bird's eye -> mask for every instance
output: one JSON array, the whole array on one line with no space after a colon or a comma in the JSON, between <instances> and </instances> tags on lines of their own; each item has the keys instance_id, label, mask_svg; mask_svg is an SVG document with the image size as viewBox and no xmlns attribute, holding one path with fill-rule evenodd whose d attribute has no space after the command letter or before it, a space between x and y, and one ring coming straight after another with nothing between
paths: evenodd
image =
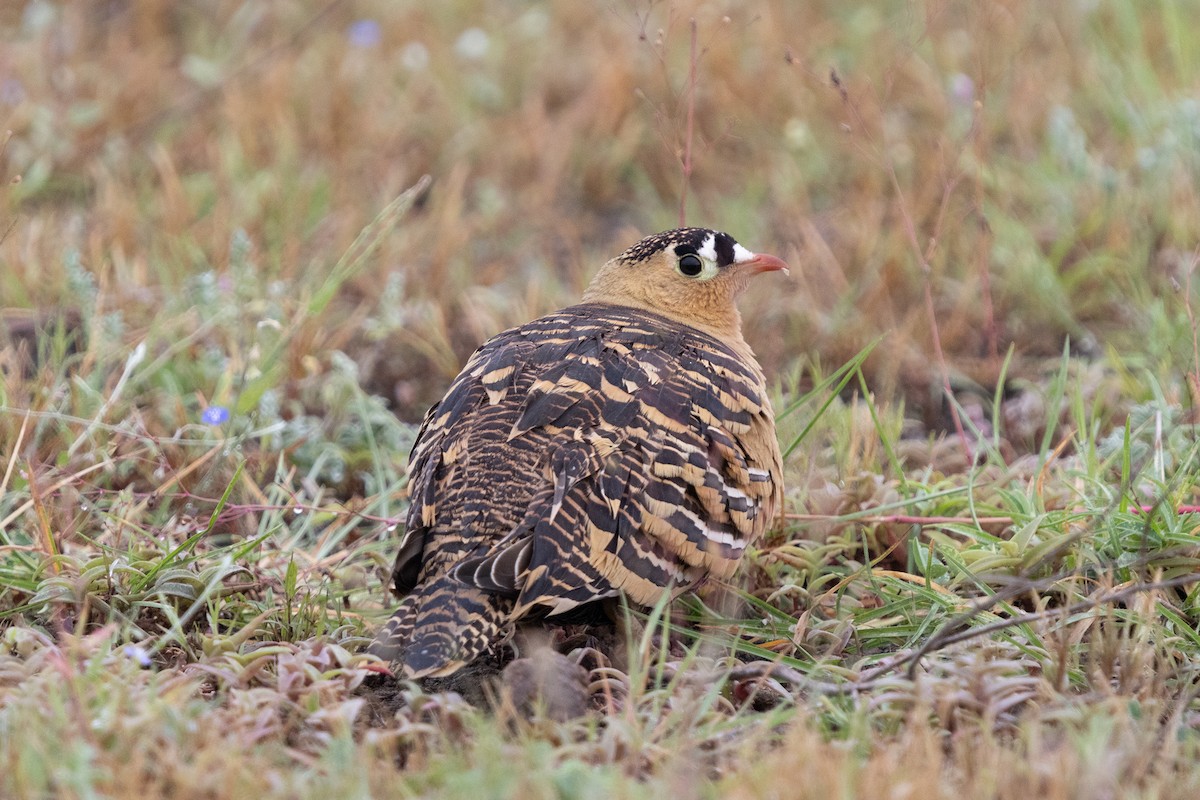
<instances>
[{"instance_id":1,"label":"bird's eye","mask_svg":"<svg viewBox=\"0 0 1200 800\"><path fill-rule=\"evenodd\" d=\"M699 256L695 254L685 254L678 260L678 268L681 274L688 277L695 277L701 274L703 270L703 263Z\"/></svg>"}]
</instances>

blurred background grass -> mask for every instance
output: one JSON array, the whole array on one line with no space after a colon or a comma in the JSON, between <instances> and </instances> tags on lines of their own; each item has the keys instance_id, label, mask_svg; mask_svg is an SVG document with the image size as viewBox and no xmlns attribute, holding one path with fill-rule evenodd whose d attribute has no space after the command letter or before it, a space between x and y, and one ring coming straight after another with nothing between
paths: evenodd
<instances>
[{"instance_id":1,"label":"blurred background grass","mask_svg":"<svg viewBox=\"0 0 1200 800\"><path fill-rule=\"evenodd\" d=\"M1096 359L1107 348L1134 355L1164 380L1184 374L1194 359L1181 299L1199 230L1200 116L1190 3L997 2L504 4L456 1L438 4L341 3L131 2L82 3L18 2L5 8L0 115L11 134L4 151L6 237L0 247L0 293L9 308L79 308L94 353L111 339L126 343L156 324L192 331L204 310L235 303L248 318L280 320L262 305L265 289L281 308L316 284L378 210L424 173L435 178L419 209L346 284L324 314L303 320L288 346L288 377L329 369L327 352L342 349L363 366L362 380L407 420L417 419L473 347L490 333L576 299L594 268L639 235L677 224L691 17L698 25L695 156L686 221L728 230L753 249L778 253L798 266L792 283L756 287L747 301L748 335L772 374L817 360L838 365L882 333L887 336L865 366L873 389L904 400L926 427L945 427L924 292L927 266L942 341L956 386L978 384L990 397L1011 345L1010 380L1038 379L1069 337L1073 354ZM255 341L230 342L216 330L196 342L247 355ZM194 309L187 318L161 319L163 306Z\"/></svg>"},{"instance_id":2,"label":"blurred background grass","mask_svg":"<svg viewBox=\"0 0 1200 800\"><path fill-rule=\"evenodd\" d=\"M1198 381L1192 282L1200 224L1199 3L1066 0L823 2L260 2L137 0L79 3L22 0L0 7L0 274L0 730L0 771L15 794L168 793L187 785L208 797L380 792L570 796L777 790L797 751L820 750L799 798L851 786L872 797L882 776L897 796L1086 796L1136 784L1152 796L1193 796L1200 593L1186 581L1200 569L1193 514L1197 452L1190 385ZM498 725L449 696L407 691L406 706L362 731L364 659L352 653L382 615L412 427L483 338L576 299L597 266L640 236L679 223L693 18L697 29L694 160L685 218L792 262L792 278L754 286L743 303L748 337L776 384L789 485L788 520L747 561L740 618L683 605L722 652L780 661L818 681L804 686L722 681L696 652L610 674L608 715L564 727ZM887 661L939 641L913 681ZM959 628L1007 622L955 650L940 651ZM754 770L759 748L777 744L767 768ZM430 188L390 205L425 174ZM233 740L246 758L219 769ZM641 683L652 667L677 677Z\"/></svg>"}]
</instances>

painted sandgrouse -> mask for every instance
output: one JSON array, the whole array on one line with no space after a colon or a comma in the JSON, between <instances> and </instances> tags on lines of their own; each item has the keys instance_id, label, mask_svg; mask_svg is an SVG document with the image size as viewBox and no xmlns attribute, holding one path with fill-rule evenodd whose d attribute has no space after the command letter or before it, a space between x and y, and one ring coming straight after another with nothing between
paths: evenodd
<instances>
[{"instance_id":1,"label":"painted sandgrouse","mask_svg":"<svg viewBox=\"0 0 1200 800\"><path fill-rule=\"evenodd\" d=\"M668 590L673 596L706 580L730 578L746 549L770 523L782 503L781 458L763 374L743 336L735 301L755 274L787 269L779 258L750 252L724 232L684 227L647 237L601 267L580 303L499 334L481 346L423 421L408 467L411 507L391 578L402 604L379 632L371 650L413 678L450 675L505 639L520 618L559 614L624 593L633 604L654 605Z\"/></svg>"}]
</instances>

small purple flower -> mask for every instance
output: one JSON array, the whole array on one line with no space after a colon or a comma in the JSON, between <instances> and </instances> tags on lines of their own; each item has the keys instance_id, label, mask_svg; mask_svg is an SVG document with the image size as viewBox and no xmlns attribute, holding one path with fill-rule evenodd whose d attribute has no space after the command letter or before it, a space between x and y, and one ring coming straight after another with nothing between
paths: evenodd
<instances>
[{"instance_id":1,"label":"small purple flower","mask_svg":"<svg viewBox=\"0 0 1200 800\"><path fill-rule=\"evenodd\" d=\"M5 78L0 84L0 102L6 105L13 106L19 105L26 98L26 93L23 84L18 80L14 78Z\"/></svg>"},{"instance_id":2,"label":"small purple flower","mask_svg":"<svg viewBox=\"0 0 1200 800\"><path fill-rule=\"evenodd\" d=\"M963 73L956 73L950 77L949 86L949 91L952 99L961 106L970 106L975 101L975 85L971 77Z\"/></svg>"},{"instance_id":3,"label":"small purple flower","mask_svg":"<svg viewBox=\"0 0 1200 800\"><path fill-rule=\"evenodd\" d=\"M130 659L135 661L143 668L147 668L152 665L152 661L148 652L142 647L138 645L126 645L122 650L123 655Z\"/></svg>"},{"instance_id":4,"label":"small purple flower","mask_svg":"<svg viewBox=\"0 0 1200 800\"><path fill-rule=\"evenodd\" d=\"M222 406L214 405L206 408L203 412L201 418L202 422L209 425L216 426L220 425L228 421L230 417L230 413L228 409Z\"/></svg>"},{"instance_id":5,"label":"small purple flower","mask_svg":"<svg viewBox=\"0 0 1200 800\"><path fill-rule=\"evenodd\" d=\"M361 19L352 23L347 30L347 37L352 46L360 48L370 48L378 45L382 38L381 29L379 23L372 19Z\"/></svg>"}]
</instances>

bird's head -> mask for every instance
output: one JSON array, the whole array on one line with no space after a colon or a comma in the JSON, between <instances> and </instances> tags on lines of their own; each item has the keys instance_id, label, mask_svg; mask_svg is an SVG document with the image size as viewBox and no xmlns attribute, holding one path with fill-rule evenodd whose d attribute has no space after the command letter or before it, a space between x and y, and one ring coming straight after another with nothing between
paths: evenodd
<instances>
[{"instance_id":1,"label":"bird's head","mask_svg":"<svg viewBox=\"0 0 1200 800\"><path fill-rule=\"evenodd\" d=\"M787 265L778 257L750 252L726 233L702 228L680 228L646 237L601 267L582 298L586 302L599 302L636 307L655 312L726 337L740 338L740 318L735 303L754 275L774 271L787 272Z\"/></svg>"}]
</instances>

